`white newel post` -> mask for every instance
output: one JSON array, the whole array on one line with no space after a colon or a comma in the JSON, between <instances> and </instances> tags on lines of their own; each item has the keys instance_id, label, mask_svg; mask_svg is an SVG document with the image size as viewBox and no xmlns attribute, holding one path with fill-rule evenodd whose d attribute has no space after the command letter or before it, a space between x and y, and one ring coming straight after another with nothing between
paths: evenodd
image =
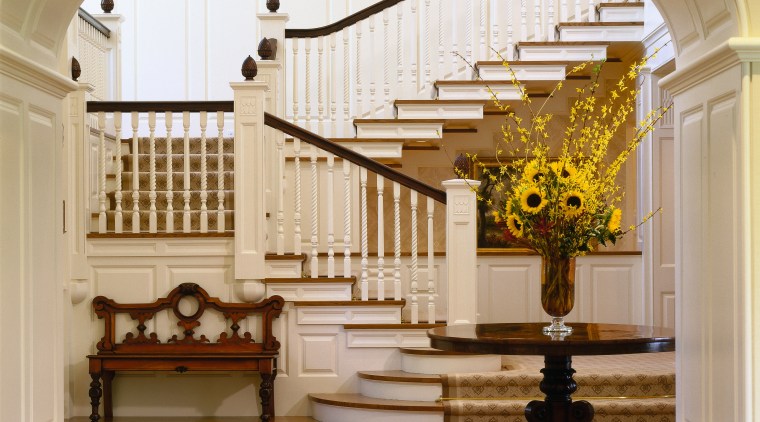
<instances>
[{"instance_id":1,"label":"white newel post","mask_svg":"<svg viewBox=\"0 0 760 422\"><path fill-rule=\"evenodd\" d=\"M446 216L446 240L448 287L448 325L476 323L478 314L477 305L477 252L476 229L476 195L474 190L480 185L480 181L459 179L455 179L442 182L447 197Z\"/></svg>"},{"instance_id":2,"label":"white newel post","mask_svg":"<svg viewBox=\"0 0 760 422\"><path fill-rule=\"evenodd\" d=\"M90 168L97 168L97 163L90 163L90 132L86 107L87 95L94 91L94 87L87 83L79 83L78 89L68 94L69 102L69 113L68 136L70 145L68 162L72 164L69 173L68 185L70 189L66 203L66 230L69 234L69 249L70 253L69 282L72 303L79 303L85 298L89 288L87 284L89 269L87 261L86 240L87 233L90 232L91 205L90 198Z\"/></svg>"},{"instance_id":3,"label":"white newel post","mask_svg":"<svg viewBox=\"0 0 760 422\"><path fill-rule=\"evenodd\" d=\"M107 81L108 89L107 95L104 100L121 101L121 89L122 49L121 44L122 40L121 33L121 28L124 18L121 14L97 14L93 15L96 19L105 25L111 32L108 42L109 54L111 62L108 71Z\"/></svg>"},{"instance_id":4,"label":"white newel post","mask_svg":"<svg viewBox=\"0 0 760 422\"><path fill-rule=\"evenodd\" d=\"M264 99L268 88L267 82L252 81L234 82L230 84L234 92L234 167L235 171L234 188L235 200L234 219L235 241L235 278L238 286L237 294L241 300L252 302L261 300L266 292L261 282L265 277L266 234L266 215L265 172L266 164L264 130Z\"/></svg>"}]
</instances>

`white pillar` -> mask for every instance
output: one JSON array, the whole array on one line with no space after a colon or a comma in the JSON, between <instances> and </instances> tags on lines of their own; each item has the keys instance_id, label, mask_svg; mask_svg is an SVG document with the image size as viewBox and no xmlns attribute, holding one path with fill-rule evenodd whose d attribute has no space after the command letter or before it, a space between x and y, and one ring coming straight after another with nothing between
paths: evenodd
<instances>
[{"instance_id":1,"label":"white pillar","mask_svg":"<svg viewBox=\"0 0 760 422\"><path fill-rule=\"evenodd\" d=\"M122 69L121 27L124 20L123 16L119 14L97 14L93 15L96 19L105 25L111 32L108 42L109 55L111 62L107 81L108 87L108 91L105 100L117 101L121 101Z\"/></svg>"},{"instance_id":2,"label":"white pillar","mask_svg":"<svg viewBox=\"0 0 760 422\"><path fill-rule=\"evenodd\" d=\"M473 180L455 179L442 182L447 195L446 218L446 240L448 291L448 325L476 323L478 314L477 307L477 257L476 216L477 208L475 191L481 182Z\"/></svg>"},{"instance_id":3,"label":"white pillar","mask_svg":"<svg viewBox=\"0 0 760 422\"><path fill-rule=\"evenodd\" d=\"M268 87L266 82L252 81L230 83L234 93L234 129L234 165L235 173L234 186L235 200L234 219L235 241L235 279L242 289L238 291L239 299L247 301L257 301L264 297L265 290L261 280L265 278L266 232L266 214L265 171L266 165L264 135L264 99Z\"/></svg>"}]
</instances>

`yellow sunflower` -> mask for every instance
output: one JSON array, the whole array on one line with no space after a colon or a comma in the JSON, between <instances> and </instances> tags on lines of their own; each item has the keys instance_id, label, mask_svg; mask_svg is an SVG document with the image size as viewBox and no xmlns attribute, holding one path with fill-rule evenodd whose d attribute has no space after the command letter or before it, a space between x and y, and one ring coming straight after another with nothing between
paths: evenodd
<instances>
[{"instance_id":1,"label":"yellow sunflower","mask_svg":"<svg viewBox=\"0 0 760 422\"><path fill-rule=\"evenodd\" d=\"M507 225L508 229L513 236L520 239L523 235L523 225L520 219L515 214L510 214L507 220Z\"/></svg>"},{"instance_id":2,"label":"yellow sunflower","mask_svg":"<svg viewBox=\"0 0 760 422\"><path fill-rule=\"evenodd\" d=\"M562 209L567 217L572 217L576 216L580 214L584 211L585 205L585 199L582 193L576 190L575 190L564 193L562 196L560 205Z\"/></svg>"},{"instance_id":3,"label":"yellow sunflower","mask_svg":"<svg viewBox=\"0 0 760 422\"><path fill-rule=\"evenodd\" d=\"M540 178L544 177L544 172L541 170L538 162L534 160L529 163L525 166L523 176L524 180L535 182L539 182Z\"/></svg>"},{"instance_id":4,"label":"yellow sunflower","mask_svg":"<svg viewBox=\"0 0 760 422\"><path fill-rule=\"evenodd\" d=\"M544 197L540 190L537 187L533 186L528 188L522 192L520 201L522 210L527 213L534 214L540 212L547 202Z\"/></svg>"},{"instance_id":5,"label":"yellow sunflower","mask_svg":"<svg viewBox=\"0 0 760 422\"><path fill-rule=\"evenodd\" d=\"M577 173L576 169L571 163L567 162L558 161L550 164L550 166L554 173L563 178L570 178L574 177Z\"/></svg>"},{"instance_id":6,"label":"yellow sunflower","mask_svg":"<svg viewBox=\"0 0 760 422\"><path fill-rule=\"evenodd\" d=\"M614 233L614 232L618 231L621 225L622 215L622 210L618 208L614 208L612 212L607 226L609 231Z\"/></svg>"}]
</instances>

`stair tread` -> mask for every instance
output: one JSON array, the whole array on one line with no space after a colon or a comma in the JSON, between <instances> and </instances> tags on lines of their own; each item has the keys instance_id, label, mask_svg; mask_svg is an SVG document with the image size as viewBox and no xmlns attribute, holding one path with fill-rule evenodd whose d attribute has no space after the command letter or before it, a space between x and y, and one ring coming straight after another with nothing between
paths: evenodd
<instances>
[{"instance_id":1,"label":"stair tread","mask_svg":"<svg viewBox=\"0 0 760 422\"><path fill-rule=\"evenodd\" d=\"M367 123L371 124L376 123L380 124L389 123L407 123L434 124L438 123L442 124L446 122L446 119L405 119L389 118L384 119L354 119L354 124L361 123Z\"/></svg>"},{"instance_id":2,"label":"stair tread","mask_svg":"<svg viewBox=\"0 0 760 422\"><path fill-rule=\"evenodd\" d=\"M425 374L411 373L399 370L390 370L386 371L360 371L356 373L360 379L394 382L425 383L438 384L442 383L440 375L432 374Z\"/></svg>"},{"instance_id":3,"label":"stair tread","mask_svg":"<svg viewBox=\"0 0 760 422\"><path fill-rule=\"evenodd\" d=\"M357 300L347 301L296 301L292 303L297 307L315 306L313 307L322 306L350 306L354 307L369 306L404 306L407 301L403 300L385 300L381 301L375 300L361 301Z\"/></svg>"},{"instance_id":4,"label":"stair tread","mask_svg":"<svg viewBox=\"0 0 760 422\"><path fill-rule=\"evenodd\" d=\"M520 46L608 46L613 43L606 41L524 41L517 43L518 48Z\"/></svg>"},{"instance_id":5,"label":"stair tread","mask_svg":"<svg viewBox=\"0 0 760 422\"><path fill-rule=\"evenodd\" d=\"M277 260L298 260L302 262L305 262L307 255L304 253L297 255L293 253L286 253L282 255L277 254L273 253L266 253L265 259L270 261Z\"/></svg>"},{"instance_id":6,"label":"stair tread","mask_svg":"<svg viewBox=\"0 0 760 422\"><path fill-rule=\"evenodd\" d=\"M442 327L447 325L444 323L436 323L432 324L428 323L420 323L416 324L408 323L399 323L397 324L344 324L344 329L346 330L355 329L353 330L372 329L392 329L397 330L424 329L426 330L431 328Z\"/></svg>"},{"instance_id":7,"label":"stair tread","mask_svg":"<svg viewBox=\"0 0 760 422\"><path fill-rule=\"evenodd\" d=\"M621 21L619 22L615 21L613 22L561 22L556 25L559 27L577 26L584 27L607 26L644 26L644 21Z\"/></svg>"},{"instance_id":8,"label":"stair tread","mask_svg":"<svg viewBox=\"0 0 760 422\"><path fill-rule=\"evenodd\" d=\"M448 99L444 100L440 99L398 99L393 102L397 105L400 104L429 104L433 103L438 104L457 104L459 105L464 104L481 105L485 106L491 101L487 100L482 100L460 99Z\"/></svg>"},{"instance_id":9,"label":"stair tread","mask_svg":"<svg viewBox=\"0 0 760 422\"><path fill-rule=\"evenodd\" d=\"M312 401L318 403L336 406L383 410L420 411L428 412L433 411L443 412L443 406L441 403L418 401L409 401L382 399L366 397L359 394L321 394L313 393L308 395Z\"/></svg>"},{"instance_id":10,"label":"stair tread","mask_svg":"<svg viewBox=\"0 0 760 422\"><path fill-rule=\"evenodd\" d=\"M568 65L572 63L577 63L577 61L560 60L558 61L527 61L515 60L509 62L510 66L530 66L553 65ZM504 62L500 60L487 60L476 62L475 67L484 66L503 65Z\"/></svg>"},{"instance_id":11,"label":"stair tread","mask_svg":"<svg viewBox=\"0 0 760 422\"><path fill-rule=\"evenodd\" d=\"M329 278L325 277L309 278L304 277L302 278L267 278L262 281L266 284L283 283L349 283L356 283L356 277L339 277Z\"/></svg>"},{"instance_id":12,"label":"stair tread","mask_svg":"<svg viewBox=\"0 0 760 422\"><path fill-rule=\"evenodd\" d=\"M468 356L484 356L482 355L459 352L439 350L440 349L426 348L401 348L399 349L402 354L415 355L438 356L462 355Z\"/></svg>"},{"instance_id":13,"label":"stair tread","mask_svg":"<svg viewBox=\"0 0 760 422\"><path fill-rule=\"evenodd\" d=\"M598 8L607 7L644 7L644 2L632 2L620 3L616 3L604 2L606 3L601 3L597 6Z\"/></svg>"}]
</instances>

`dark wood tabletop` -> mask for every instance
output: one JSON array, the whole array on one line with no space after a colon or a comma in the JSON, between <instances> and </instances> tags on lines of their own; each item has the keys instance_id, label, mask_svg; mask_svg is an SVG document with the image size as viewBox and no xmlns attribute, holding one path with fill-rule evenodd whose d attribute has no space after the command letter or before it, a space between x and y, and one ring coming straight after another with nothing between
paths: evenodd
<instances>
[{"instance_id":1,"label":"dark wood tabletop","mask_svg":"<svg viewBox=\"0 0 760 422\"><path fill-rule=\"evenodd\" d=\"M428 331L432 347L438 349L466 353L561 356L582 355L602 355L675 351L675 331L667 328L633 325L585 323L568 323L573 329L571 334L564 336L551 336L543 333L542 329L547 323L493 323L491 324L470 324L433 328Z\"/></svg>"}]
</instances>

